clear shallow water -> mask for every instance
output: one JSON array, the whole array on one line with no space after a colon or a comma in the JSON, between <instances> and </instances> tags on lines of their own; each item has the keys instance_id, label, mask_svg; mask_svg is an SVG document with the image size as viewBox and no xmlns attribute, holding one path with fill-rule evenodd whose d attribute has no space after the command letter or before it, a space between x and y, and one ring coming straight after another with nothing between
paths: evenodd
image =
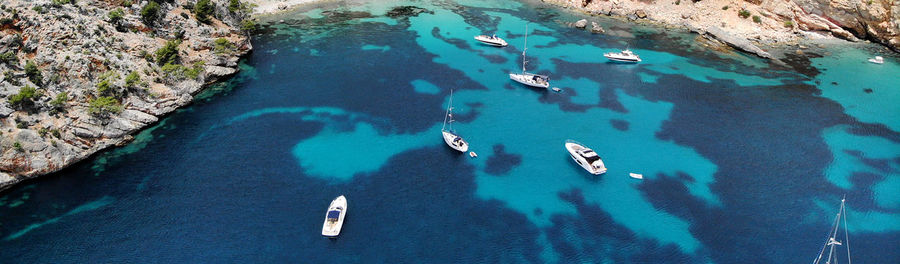
<instances>
[{"instance_id":1,"label":"clear shallow water","mask_svg":"<svg viewBox=\"0 0 900 264\"><path fill-rule=\"evenodd\" d=\"M814 69L798 72L738 54L711 53L695 43L693 35L597 18L610 34L596 35L564 27L560 22L577 20L577 14L515 1L414 2L430 12L411 17L385 17L393 7L412 3L398 2L324 4L279 17L286 22L267 27L253 40L257 50L244 61L240 75L198 96L201 100L141 134L129 146L109 151L54 176L42 178L5 192L0 200L0 259L11 262L310 262L422 262L443 263L544 262L793 263L812 261L819 249L842 194L848 195L848 215L855 261L869 263L900 263L900 143L897 84L897 57L880 66L861 63L869 54L864 47L832 48L830 56L811 59ZM529 70L551 75L552 84L563 89L562 94L537 90L511 83L506 74L519 68L525 22L529 23ZM480 156L474 159L453 152L442 143L439 132L450 89L454 89L457 129ZM589 175L570 160L561 144L569 138L583 142L601 153L610 171L599 178ZM323 210L331 199L342 194L349 198L349 214L341 237L334 241L319 237ZM627 46L642 56L645 62L635 65L608 64L600 54ZM476 34L496 32L511 44L503 49L481 46L471 39ZM627 178L628 172L644 173L644 181Z\"/></svg>"}]
</instances>

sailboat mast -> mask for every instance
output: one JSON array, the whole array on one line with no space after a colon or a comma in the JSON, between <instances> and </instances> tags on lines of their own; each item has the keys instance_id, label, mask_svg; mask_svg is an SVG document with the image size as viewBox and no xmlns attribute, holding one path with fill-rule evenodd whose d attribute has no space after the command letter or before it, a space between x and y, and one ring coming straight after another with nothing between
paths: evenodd
<instances>
[{"instance_id":1,"label":"sailboat mast","mask_svg":"<svg viewBox=\"0 0 900 264\"><path fill-rule=\"evenodd\" d=\"M452 108L452 95L453 91L451 88L449 99L448 107L446 112L445 115L444 123L442 127L442 131L444 131L447 126L448 122L448 118L449 118L449 122L452 123L451 108ZM450 130L452 130L452 124L450 126Z\"/></svg>"},{"instance_id":2,"label":"sailboat mast","mask_svg":"<svg viewBox=\"0 0 900 264\"><path fill-rule=\"evenodd\" d=\"M839 211L836 216L833 222L833 228L829 230L829 234L827 240L820 253L813 263L816 264L820 263L827 247L828 251L828 255L825 259L825 263L828 264L832 263L833 257L836 257L835 252L835 245L842 245L841 242L836 240L840 228L842 215L844 216L845 240L848 252L848 264L850 263L849 244L849 238L847 232L846 226L845 207L845 198L842 197L841 204Z\"/></svg>"},{"instance_id":3,"label":"sailboat mast","mask_svg":"<svg viewBox=\"0 0 900 264\"><path fill-rule=\"evenodd\" d=\"M528 33L527 24L526 22L525 29L525 38L523 51L522 64L522 69L523 75L525 72L526 57L527 45L527 37Z\"/></svg>"},{"instance_id":4,"label":"sailboat mast","mask_svg":"<svg viewBox=\"0 0 900 264\"><path fill-rule=\"evenodd\" d=\"M843 197L842 196L841 211L840 213L843 215L844 224L845 238L845 242L844 242L847 249L848 264L851 264L849 240L847 223L846 222L846 217L845 198Z\"/></svg>"}]
</instances>

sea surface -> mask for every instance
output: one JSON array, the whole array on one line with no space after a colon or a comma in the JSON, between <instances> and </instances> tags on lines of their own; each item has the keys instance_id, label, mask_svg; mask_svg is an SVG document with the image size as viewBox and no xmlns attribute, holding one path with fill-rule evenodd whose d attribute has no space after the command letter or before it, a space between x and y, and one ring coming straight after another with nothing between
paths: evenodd
<instances>
[{"instance_id":1,"label":"sea surface","mask_svg":"<svg viewBox=\"0 0 900 264\"><path fill-rule=\"evenodd\" d=\"M602 17L586 17L603 25L606 34L591 34L565 25L586 15L537 3L502 0L324 2L272 17L253 38L254 52L241 62L240 74L197 95L197 101L140 133L126 146L108 150L61 172L16 186L0 194L0 263L195 263L199 262L344 263L810 263L817 256L845 194L852 258L858 263L900 263L900 58L873 44L839 44L788 57L786 67L744 54L707 48L694 33ZM590 175L572 161L562 145L570 138L597 150L610 170L602 176ZM350 208L340 238L332 240L319 235L328 203L338 195L346 195ZM477 158L453 151L444 144L439 133L452 89L455 121L453 128L469 142ZM520 72L527 23L527 70L548 75L559 93L522 86L509 80L508 72ZM601 54L629 47L644 59L640 64L609 63ZM478 44L472 36L495 33L511 44L503 49ZM864 62L874 55L886 56L883 66ZM643 181L627 177L630 172L644 174ZM396 8L410 4L424 9Z\"/></svg>"}]
</instances>

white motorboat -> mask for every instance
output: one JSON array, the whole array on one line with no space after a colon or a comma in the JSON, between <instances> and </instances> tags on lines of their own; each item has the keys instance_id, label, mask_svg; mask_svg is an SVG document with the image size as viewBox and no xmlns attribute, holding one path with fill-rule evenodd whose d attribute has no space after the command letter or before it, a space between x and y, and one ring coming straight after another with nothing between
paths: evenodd
<instances>
[{"instance_id":1,"label":"white motorboat","mask_svg":"<svg viewBox=\"0 0 900 264\"><path fill-rule=\"evenodd\" d=\"M453 130L452 125L453 120L452 113L452 89L451 92L447 111L445 117L444 124L441 130L442 132L442 136L446 144L452 148L460 152L464 153L468 151L469 144L460 136Z\"/></svg>"},{"instance_id":2,"label":"white motorboat","mask_svg":"<svg viewBox=\"0 0 900 264\"><path fill-rule=\"evenodd\" d=\"M332 201L327 211L325 220L323 226L322 231L322 235L328 237L337 237L341 230L345 217L347 213L347 199L342 195Z\"/></svg>"},{"instance_id":3,"label":"white motorboat","mask_svg":"<svg viewBox=\"0 0 900 264\"><path fill-rule=\"evenodd\" d=\"M565 147L574 161L590 173L597 175L605 173L607 169L599 155L591 149L573 140L566 140Z\"/></svg>"},{"instance_id":4,"label":"white motorboat","mask_svg":"<svg viewBox=\"0 0 900 264\"><path fill-rule=\"evenodd\" d=\"M884 62L884 60L882 56L875 56L875 57L868 60L869 62L877 64L883 64Z\"/></svg>"},{"instance_id":5,"label":"white motorboat","mask_svg":"<svg viewBox=\"0 0 900 264\"><path fill-rule=\"evenodd\" d=\"M642 61L640 57L628 49L625 49L620 52L616 53L615 52L605 53L604 56L605 57L611 60L619 62L625 62L634 63Z\"/></svg>"},{"instance_id":6,"label":"white motorboat","mask_svg":"<svg viewBox=\"0 0 900 264\"><path fill-rule=\"evenodd\" d=\"M527 39L527 25L526 23L525 42L525 47L523 48L522 59L522 73L510 73L509 78L515 81L528 86L541 88L545 88L545 89L550 87L549 81L549 77L544 75L540 75L527 72L525 67L526 63Z\"/></svg>"},{"instance_id":7,"label":"white motorboat","mask_svg":"<svg viewBox=\"0 0 900 264\"><path fill-rule=\"evenodd\" d=\"M486 35L482 35L476 36L474 38L482 43L493 46L501 47L505 47L509 44L506 41L499 37L498 38L495 34L490 36Z\"/></svg>"},{"instance_id":8,"label":"white motorboat","mask_svg":"<svg viewBox=\"0 0 900 264\"><path fill-rule=\"evenodd\" d=\"M843 257L839 257L840 252L836 251L835 246L844 246L847 248L846 257L846 263L851 263L850 254L849 238L847 228L846 216L845 199L842 197L839 210L833 222L827 238L819 254L814 261L813 264L826 263L826 264L835 263L839 263L838 259ZM842 222L844 227L843 234L843 242L837 239L841 235L840 228Z\"/></svg>"},{"instance_id":9,"label":"white motorboat","mask_svg":"<svg viewBox=\"0 0 900 264\"><path fill-rule=\"evenodd\" d=\"M629 173L629 176L636 179L643 179L643 175L642 174L634 173Z\"/></svg>"}]
</instances>

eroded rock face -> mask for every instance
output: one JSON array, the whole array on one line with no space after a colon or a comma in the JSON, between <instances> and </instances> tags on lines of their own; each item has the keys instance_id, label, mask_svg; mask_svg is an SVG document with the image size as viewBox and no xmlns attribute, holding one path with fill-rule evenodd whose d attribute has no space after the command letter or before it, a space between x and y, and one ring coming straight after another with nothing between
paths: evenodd
<instances>
[{"instance_id":1,"label":"eroded rock face","mask_svg":"<svg viewBox=\"0 0 900 264\"><path fill-rule=\"evenodd\" d=\"M900 28L900 2L892 0L855 1L851 0L791 0L807 13L818 16L840 28L858 38L869 39L889 46L896 51L900 51ZM837 33L843 35L848 33Z\"/></svg>"},{"instance_id":2,"label":"eroded rock face","mask_svg":"<svg viewBox=\"0 0 900 264\"><path fill-rule=\"evenodd\" d=\"M53 4L49 1L6 0L0 14L0 42L0 52L4 59L0 64L3 80L0 84L0 163L0 189L27 178L54 172L105 148L129 141L133 133L157 121L158 117L190 103L194 95L201 90L204 83L236 73L238 57L252 50L245 32L238 29L241 23L248 15L242 10L233 12L228 9L229 0L213 0L215 14L209 24L199 22L193 12L182 7L193 0L162 1L157 20L143 21L140 10L149 1L138 1L130 6L118 6L119 1L80 0L73 4ZM172 65L164 67L156 62L162 58L155 53L168 42L177 43L174 52L178 54ZM12 96L26 91L25 87L37 88L30 99L15 103L9 101ZM116 9L122 10L122 16L114 21L109 14ZM108 98L107 104L100 103L100 98ZM34 66L29 74L25 69Z\"/></svg>"}]
</instances>

